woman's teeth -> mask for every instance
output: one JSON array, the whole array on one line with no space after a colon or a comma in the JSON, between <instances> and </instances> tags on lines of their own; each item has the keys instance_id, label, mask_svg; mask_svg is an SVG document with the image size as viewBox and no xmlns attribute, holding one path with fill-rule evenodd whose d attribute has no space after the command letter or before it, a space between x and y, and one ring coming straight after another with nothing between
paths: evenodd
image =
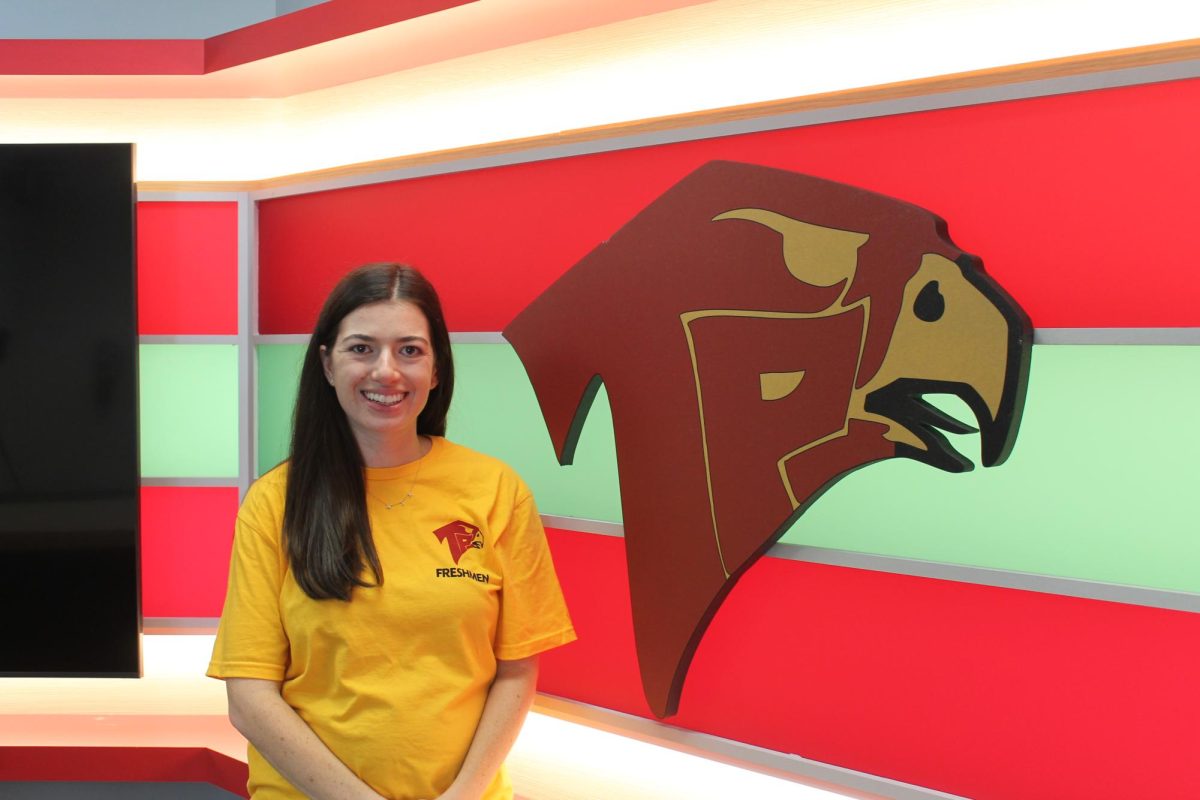
<instances>
[{"instance_id":1,"label":"woman's teeth","mask_svg":"<svg viewBox=\"0 0 1200 800\"><path fill-rule=\"evenodd\" d=\"M393 405L401 401L404 396L403 394L395 395L387 395L371 392L363 392L363 395L370 401L384 405Z\"/></svg>"}]
</instances>

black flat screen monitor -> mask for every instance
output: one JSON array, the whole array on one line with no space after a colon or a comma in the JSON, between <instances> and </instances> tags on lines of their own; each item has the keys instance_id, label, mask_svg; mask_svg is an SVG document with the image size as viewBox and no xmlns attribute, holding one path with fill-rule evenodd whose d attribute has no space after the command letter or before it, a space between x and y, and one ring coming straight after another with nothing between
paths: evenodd
<instances>
[{"instance_id":1,"label":"black flat screen monitor","mask_svg":"<svg viewBox=\"0 0 1200 800\"><path fill-rule=\"evenodd\" d=\"M137 677L141 672L138 550L139 516L133 150L129 144L0 145L0 675Z\"/></svg>"}]
</instances>

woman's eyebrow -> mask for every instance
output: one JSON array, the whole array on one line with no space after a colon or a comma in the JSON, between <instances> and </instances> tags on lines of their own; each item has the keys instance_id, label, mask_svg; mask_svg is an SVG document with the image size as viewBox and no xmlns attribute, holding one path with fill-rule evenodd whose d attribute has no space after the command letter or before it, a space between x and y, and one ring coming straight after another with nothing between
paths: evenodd
<instances>
[{"instance_id":1,"label":"woman's eyebrow","mask_svg":"<svg viewBox=\"0 0 1200 800\"><path fill-rule=\"evenodd\" d=\"M367 334L359 333L349 333L340 339L344 342L350 340L362 341L370 343L375 343L378 339ZM395 338L395 341L404 342L410 342L414 341L428 344L428 340L424 337L419 335L408 335Z\"/></svg>"}]
</instances>

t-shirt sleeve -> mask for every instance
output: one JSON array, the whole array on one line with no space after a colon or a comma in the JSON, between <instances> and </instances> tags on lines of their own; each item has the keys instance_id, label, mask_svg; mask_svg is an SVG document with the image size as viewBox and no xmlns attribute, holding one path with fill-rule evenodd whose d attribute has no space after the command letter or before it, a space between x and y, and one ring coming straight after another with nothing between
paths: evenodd
<instances>
[{"instance_id":1,"label":"t-shirt sleeve","mask_svg":"<svg viewBox=\"0 0 1200 800\"><path fill-rule=\"evenodd\" d=\"M280 534L269 535L261 528L276 525L280 515L257 484L248 494L237 517L226 598L207 675L216 678L255 678L277 681L284 680L289 658L289 648L280 613L280 592L285 566L279 543Z\"/></svg>"},{"instance_id":2,"label":"t-shirt sleeve","mask_svg":"<svg viewBox=\"0 0 1200 800\"><path fill-rule=\"evenodd\" d=\"M533 498L526 490L516 504L509 526L497 543L497 553L504 574L495 649L496 657L502 660L514 660L529 657L575 640L576 636L555 571L545 533Z\"/></svg>"}]
</instances>

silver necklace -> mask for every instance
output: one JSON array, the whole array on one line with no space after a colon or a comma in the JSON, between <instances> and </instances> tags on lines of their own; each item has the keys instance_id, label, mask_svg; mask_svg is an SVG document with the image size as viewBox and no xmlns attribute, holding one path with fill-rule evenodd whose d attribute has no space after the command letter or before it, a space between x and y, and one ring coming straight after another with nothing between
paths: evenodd
<instances>
[{"instance_id":1,"label":"silver necklace","mask_svg":"<svg viewBox=\"0 0 1200 800\"><path fill-rule=\"evenodd\" d=\"M389 511L397 507L402 507L413 497L414 489L419 478L423 463L424 455L418 459L418 466L413 479L404 497L397 501L389 503L374 495L368 491L367 495L383 505L385 509Z\"/></svg>"},{"instance_id":2,"label":"silver necklace","mask_svg":"<svg viewBox=\"0 0 1200 800\"><path fill-rule=\"evenodd\" d=\"M391 503L389 503L377 497L374 498L384 506L387 511L397 507L403 507L406 503L413 495L411 488L401 500Z\"/></svg>"}]
</instances>

